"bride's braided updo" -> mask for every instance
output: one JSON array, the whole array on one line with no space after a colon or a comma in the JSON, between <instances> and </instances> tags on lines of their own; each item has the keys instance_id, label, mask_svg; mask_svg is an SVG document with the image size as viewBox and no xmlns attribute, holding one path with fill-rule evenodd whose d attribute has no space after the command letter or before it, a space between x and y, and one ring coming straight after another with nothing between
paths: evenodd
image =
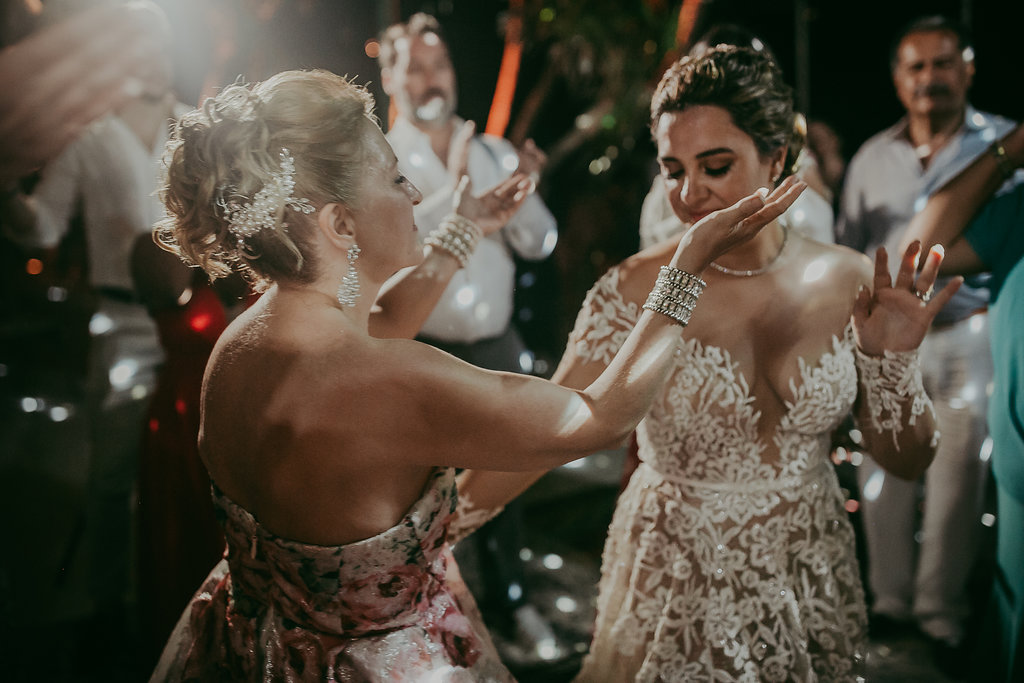
<instances>
[{"instance_id":1,"label":"bride's braided updo","mask_svg":"<svg viewBox=\"0 0 1024 683\"><path fill-rule=\"evenodd\" d=\"M373 99L365 89L327 71L286 71L253 86L234 84L179 120L164 152L165 179L159 194L169 213L155 228L156 240L191 264L200 266L214 279L238 270L259 288L276 279L309 282L318 276L318 263L310 243L312 210L334 201L356 207L359 181L364 174L365 144L373 122ZM241 235L237 227L232 231L232 215L268 193L274 200L259 230ZM291 203L272 191L291 181ZM294 209L303 199L305 211ZM293 159L294 173L285 171Z\"/></svg>"}]
</instances>

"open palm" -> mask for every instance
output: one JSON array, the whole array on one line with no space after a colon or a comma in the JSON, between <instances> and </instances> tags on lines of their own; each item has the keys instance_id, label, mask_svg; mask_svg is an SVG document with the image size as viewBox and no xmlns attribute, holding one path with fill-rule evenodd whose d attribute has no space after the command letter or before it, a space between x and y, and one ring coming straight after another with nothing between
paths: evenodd
<instances>
[{"instance_id":1,"label":"open palm","mask_svg":"<svg viewBox=\"0 0 1024 683\"><path fill-rule=\"evenodd\" d=\"M485 235L495 232L505 225L512 217L535 187L533 182L526 174L518 173L475 196L472 191L472 185L468 175L462 176L453 198L453 208L457 213L474 222Z\"/></svg>"},{"instance_id":2,"label":"open palm","mask_svg":"<svg viewBox=\"0 0 1024 683\"><path fill-rule=\"evenodd\" d=\"M916 266L921 248L920 242L916 241L906 249L894 284L889 273L888 256L883 246L876 252L873 286L873 292L863 287L858 294L853 313L854 329L859 349L870 355L880 356L885 351L904 351L918 348L937 313L943 308L964 281L956 277L941 290L931 295L943 254L941 247L933 248L927 256L924 267L917 273Z\"/></svg>"}]
</instances>

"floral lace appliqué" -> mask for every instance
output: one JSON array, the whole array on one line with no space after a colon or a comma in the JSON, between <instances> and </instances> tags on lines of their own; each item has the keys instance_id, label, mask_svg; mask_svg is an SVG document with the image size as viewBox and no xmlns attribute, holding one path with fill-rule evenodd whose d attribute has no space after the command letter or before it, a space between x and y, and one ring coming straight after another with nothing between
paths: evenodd
<instances>
[{"instance_id":1,"label":"floral lace appliqu\u00e9","mask_svg":"<svg viewBox=\"0 0 1024 683\"><path fill-rule=\"evenodd\" d=\"M477 508L468 495L460 491L458 497L455 513L449 523L448 532L448 540L453 545L484 525L503 511L504 507L490 508Z\"/></svg>"},{"instance_id":2,"label":"floral lace appliqu\u00e9","mask_svg":"<svg viewBox=\"0 0 1024 683\"><path fill-rule=\"evenodd\" d=\"M634 302L625 302L618 292L619 271L614 267L600 279L587 294L569 338L568 345L580 358L608 364L622 345L637 322L639 315L639 308Z\"/></svg>"},{"instance_id":3,"label":"floral lace appliqu\u00e9","mask_svg":"<svg viewBox=\"0 0 1024 683\"><path fill-rule=\"evenodd\" d=\"M594 643L577 680L581 682L758 681L851 681L864 674L866 617L852 531L829 457L831 431L850 411L859 391L852 332L850 326L832 337L830 349L815 360L798 359L798 373L788 383L790 396L776 424L766 424L737 361L726 350L690 339L680 344L676 365L638 432L640 466L619 499L604 551ZM617 293L618 272L612 270L590 291L570 338L573 351L584 360L608 362L636 323L637 312Z\"/></svg>"},{"instance_id":4,"label":"floral lace appliqu\u00e9","mask_svg":"<svg viewBox=\"0 0 1024 683\"><path fill-rule=\"evenodd\" d=\"M883 356L870 356L857 349L856 359L867 406L870 412L871 426L879 433L887 431L891 433L894 445L899 449L898 438L904 427L903 407L909 401L911 411L906 423L911 426L915 425L917 417L927 412L934 416L934 407L924 388L919 359L917 350L898 352L885 351ZM936 431L932 440L932 446L937 445L939 435Z\"/></svg>"}]
</instances>

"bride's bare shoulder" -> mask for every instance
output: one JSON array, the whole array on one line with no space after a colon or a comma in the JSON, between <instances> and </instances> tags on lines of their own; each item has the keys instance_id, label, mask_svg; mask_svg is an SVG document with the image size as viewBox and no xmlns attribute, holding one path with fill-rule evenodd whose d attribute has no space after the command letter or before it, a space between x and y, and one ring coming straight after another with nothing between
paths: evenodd
<instances>
[{"instance_id":1,"label":"bride's bare shoulder","mask_svg":"<svg viewBox=\"0 0 1024 683\"><path fill-rule=\"evenodd\" d=\"M631 256L609 270L609 277L615 277L618 291L624 300L642 303L646 299L656 280L661 266L670 262L676 248L674 243L662 243L641 251Z\"/></svg>"},{"instance_id":2,"label":"bride's bare shoulder","mask_svg":"<svg viewBox=\"0 0 1024 683\"><path fill-rule=\"evenodd\" d=\"M850 248L840 245L824 243L798 236L800 262L810 270L816 271L817 278L838 284L843 283L870 283L873 273L873 261L865 255Z\"/></svg>"}]
</instances>

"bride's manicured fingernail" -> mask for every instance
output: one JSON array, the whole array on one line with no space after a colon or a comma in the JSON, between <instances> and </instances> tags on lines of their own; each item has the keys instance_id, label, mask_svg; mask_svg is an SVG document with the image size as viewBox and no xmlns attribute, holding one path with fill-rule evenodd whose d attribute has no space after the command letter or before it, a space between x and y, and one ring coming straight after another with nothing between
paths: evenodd
<instances>
[{"instance_id":1,"label":"bride's manicured fingernail","mask_svg":"<svg viewBox=\"0 0 1024 683\"><path fill-rule=\"evenodd\" d=\"M760 187L755 193L763 200L765 200L769 193L768 188L764 187Z\"/></svg>"}]
</instances>

